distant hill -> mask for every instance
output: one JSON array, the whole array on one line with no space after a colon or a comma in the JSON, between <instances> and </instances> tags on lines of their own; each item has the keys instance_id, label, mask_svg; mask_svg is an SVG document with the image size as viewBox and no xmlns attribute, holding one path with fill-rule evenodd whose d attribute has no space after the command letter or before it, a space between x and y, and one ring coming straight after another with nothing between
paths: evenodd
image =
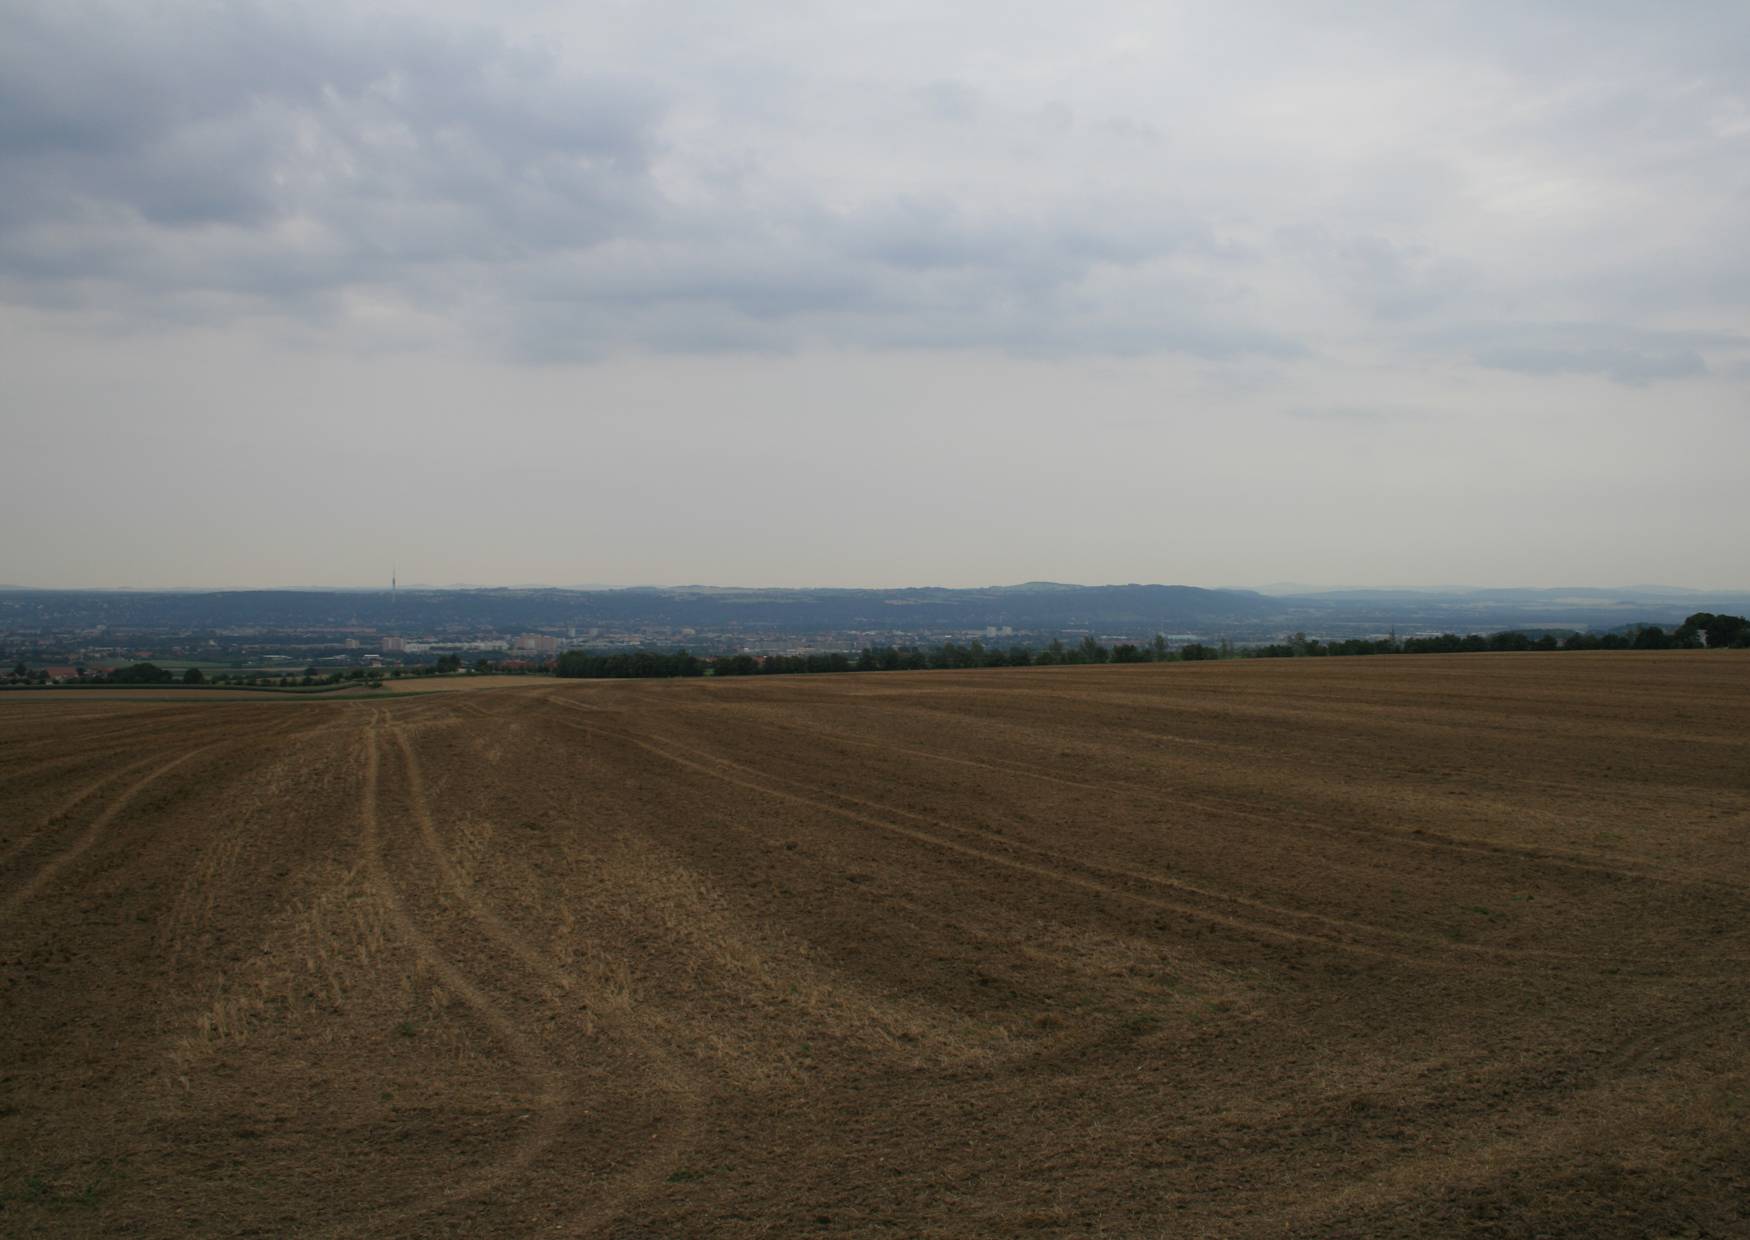
<instances>
[{"instance_id":1,"label":"distant hill","mask_svg":"<svg viewBox=\"0 0 1750 1240\"><path fill-rule=\"evenodd\" d=\"M557 626L650 625L707 629L753 628L777 631L965 629L1004 625L1019 629L1178 629L1190 626L1257 622L1282 610L1278 603L1254 592L1167 585L1079 586L1039 583L1013 587L801 590L698 587L584 591L543 589L402 590L395 597L384 591L255 590L193 593L66 591L0 592L0 627L43 624L137 628L333 627L350 625L437 630L452 626L510 630Z\"/></svg>"},{"instance_id":2,"label":"distant hill","mask_svg":"<svg viewBox=\"0 0 1750 1240\"><path fill-rule=\"evenodd\" d=\"M353 627L412 633L610 628L692 629L719 634L952 633L1004 626L1037 636L1086 630L1103 635L1195 634L1265 642L1296 631L1324 637L1536 629L1605 631L1627 623L1676 624L1695 610L1750 614L1750 593L1650 593L1583 587L1447 591L1347 590L1271 597L1257 591L1146 584L1087 586L1048 582L980 588L794 589L701 586L579 590L549 588L403 589L395 596L384 590L72 591L0 589L0 631L107 628L144 631L232 629L314 630Z\"/></svg>"}]
</instances>

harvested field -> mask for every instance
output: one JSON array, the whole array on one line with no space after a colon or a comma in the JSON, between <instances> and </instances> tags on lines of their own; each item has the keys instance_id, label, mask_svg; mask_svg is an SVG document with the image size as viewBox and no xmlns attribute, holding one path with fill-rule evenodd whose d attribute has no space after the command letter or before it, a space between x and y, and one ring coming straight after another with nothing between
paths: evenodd
<instances>
[{"instance_id":1,"label":"harvested field","mask_svg":"<svg viewBox=\"0 0 1750 1240\"><path fill-rule=\"evenodd\" d=\"M483 689L507 689L511 690L550 689L554 683L552 677L514 674L469 674L465 676L410 676L385 680L383 691L398 694L463 691L477 691Z\"/></svg>"},{"instance_id":2,"label":"harvested field","mask_svg":"<svg viewBox=\"0 0 1750 1240\"><path fill-rule=\"evenodd\" d=\"M379 701L0 702L0 1235L688 1235L1745 1236L1750 1228L1750 659L1730 651L1382 658L658 682L547 682Z\"/></svg>"}]
</instances>

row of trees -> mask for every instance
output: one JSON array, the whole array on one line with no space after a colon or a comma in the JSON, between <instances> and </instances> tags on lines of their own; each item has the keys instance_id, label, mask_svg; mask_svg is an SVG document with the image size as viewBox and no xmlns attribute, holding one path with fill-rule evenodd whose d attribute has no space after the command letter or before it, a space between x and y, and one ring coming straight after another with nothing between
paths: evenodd
<instances>
[{"instance_id":1,"label":"row of trees","mask_svg":"<svg viewBox=\"0 0 1750 1240\"><path fill-rule=\"evenodd\" d=\"M706 672L706 663L683 649L672 653L646 651L600 654L583 651L567 651L558 657L554 673L561 677L584 678L665 678L703 676Z\"/></svg>"},{"instance_id":2,"label":"row of trees","mask_svg":"<svg viewBox=\"0 0 1750 1240\"><path fill-rule=\"evenodd\" d=\"M555 670L558 676L577 678L651 678L833 673L998 667L1187 661L1219 658L1234 652L1228 643L1219 648L1195 643L1171 650L1162 635L1149 644L1108 647L1089 637L1072 646L1057 640L1038 652L1022 646L997 648L975 641L965 645L951 642L934 647L894 646L864 648L855 658L844 652L757 656L743 653L705 659L683 650L670 653L647 651L612 653L569 651L559 656Z\"/></svg>"},{"instance_id":3,"label":"row of trees","mask_svg":"<svg viewBox=\"0 0 1750 1240\"><path fill-rule=\"evenodd\" d=\"M1459 653L1492 651L1619 650L1643 650L1750 647L1750 621L1738 616L1696 612L1670 633L1655 625L1643 625L1624 632L1555 634L1546 632L1536 636L1514 629L1489 635L1443 635L1397 639L1349 639L1337 642L1319 642L1299 632L1285 642L1254 648L1244 653L1252 657L1292 657L1382 654Z\"/></svg>"},{"instance_id":4,"label":"row of trees","mask_svg":"<svg viewBox=\"0 0 1750 1240\"><path fill-rule=\"evenodd\" d=\"M1324 642L1296 633L1284 642L1251 648L1245 652L1248 657L1267 658L1345 656L1387 654L1419 654L1563 650L1563 643L1553 633L1534 637L1521 631L1504 631L1489 635L1474 634L1463 636L1451 633L1411 638L1358 639ZM1628 648L1633 642L1610 635L1610 646L1597 648Z\"/></svg>"},{"instance_id":5,"label":"row of trees","mask_svg":"<svg viewBox=\"0 0 1750 1240\"><path fill-rule=\"evenodd\" d=\"M934 647L894 646L864 648L855 659L843 652L756 656L746 653L705 659L682 650L671 653L644 651L608 654L572 651L558 657L556 675L581 678L627 678L764 675L1194 661L1239 657L1263 658L1570 650L1667 649L1750 645L1750 623L1742 617L1697 613L1669 634L1659 626L1644 626L1627 633L1530 634L1516 629L1488 635L1445 634L1404 638L1357 639L1323 642L1298 633L1284 642L1238 649L1225 640L1218 646L1192 643L1172 649L1161 634L1145 645L1123 643L1108 647L1089 636L1070 646L1057 639L1038 652L1023 646L997 648L975 641L964 645L950 642Z\"/></svg>"},{"instance_id":6,"label":"row of trees","mask_svg":"<svg viewBox=\"0 0 1750 1240\"><path fill-rule=\"evenodd\" d=\"M322 688L356 684L379 685L385 677L426 677L468 672L479 673L501 670L483 658L466 668L458 655L450 654L424 665L388 670L376 666L324 670L312 664L301 671L263 672L257 670L204 672L200 667L189 667L179 673L147 661L113 669L76 668L77 679L68 683L80 686L174 684L223 688ZM47 669L29 669L20 661L2 681L15 684L47 684L50 674Z\"/></svg>"},{"instance_id":7,"label":"row of trees","mask_svg":"<svg viewBox=\"0 0 1750 1240\"><path fill-rule=\"evenodd\" d=\"M180 673L150 662L141 662L114 669L77 669L77 679L68 683L84 687L112 685L176 685L221 688L310 688L339 685L356 681L381 682L381 670L359 668L323 673L312 665L302 673L264 674L249 672L215 672L210 676L199 667L188 667ZM12 681L26 683L47 683L48 672L40 669L32 674L20 663L13 670Z\"/></svg>"},{"instance_id":8,"label":"row of trees","mask_svg":"<svg viewBox=\"0 0 1750 1240\"><path fill-rule=\"evenodd\" d=\"M1026 647L995 648L976 641L963 645L951 642L934 647L894 646L864 648L855 658L843 652L756 656L746 653L703 658L682 650L670 653L646 651L617 653L567 652L558 657L556 675L575 678L626 678L846 673L851 672L968 669L973 668L1188 661L1229 657L1235 652L1229 643L1217 648L1195 643L1169 650L1163 636L1148 645L1123 644L1108 648L1090 637L1071 647L1058 640L1038 652Z\"/></svg>"}]
</instances>

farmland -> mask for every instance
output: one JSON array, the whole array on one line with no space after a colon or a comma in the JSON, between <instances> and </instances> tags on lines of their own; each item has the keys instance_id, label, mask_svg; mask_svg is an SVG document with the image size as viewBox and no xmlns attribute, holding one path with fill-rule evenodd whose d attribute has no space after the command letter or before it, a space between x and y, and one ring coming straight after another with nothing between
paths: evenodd
<instances>
[{"instance_id":1,"label":"farmland","mask_svg":"<svg viewBox=\"0 0 1750 1240\"><path fill-rule=\"evenodd\" d=\"M0 698L0 1232L9 1235L1440 1235L1745 1235L1750 1214L1750 656L1689 652L1372 658L690 681L514 681L388 700Z\"/></svg>"}]
</instances>

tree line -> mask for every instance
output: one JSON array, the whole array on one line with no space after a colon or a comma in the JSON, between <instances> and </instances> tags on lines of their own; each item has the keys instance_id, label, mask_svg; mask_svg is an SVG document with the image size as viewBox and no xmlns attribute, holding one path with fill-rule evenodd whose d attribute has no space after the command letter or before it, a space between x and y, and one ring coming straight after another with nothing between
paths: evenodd
<instances>
[{"instance_id":1,"label":"tree line","mask_svg":"<svg viewBox=\"0 0 1750 1240\"><path fill-rule=\"evenodd\" d=\"M379 668L355 668L323 672L315 666L307 667L302 673L216 672L209 674L198 667L188 667L179 673L151 662L139 662L130 665L108 669L77 668L75 680L60 682L67 687L96 687L120 685L173 685L210 688L323 688L358 682L374 687L380 685L384 674ZM9 683L44 685L50 683L47 669L30 670L18 662L7 679ZM434 668L422 668L420 674L433 675Z\"/></svg>"},{"instance_id":2,"label":"tree line","mask_svg":"<svg viewBox=\"0 0 1750 1240\"><path fill-rule=\"evenodd\" d=\"M1225 640L1217 645L1190 643L1172 648L1160 633L1150 643L1104 645L1090 635L1071 645L1057 639L1038 651L1026 646L988 647L976 640L965 644L949 642L933 647L885 646L864 648L856 657L840 652L756 656L745 653L704 658L684 650L604 653L571 650L559 656L554 673L569 678L651 678L971 669L975 668L1203 661L1227 658L1263 658L1530 651L1750 647L1750 620L1736 616L1696 613L1671 632L1650 624L1625 633L1532 634L1516 630L1471 635L1445 634L1402 638L1319 640L1297 633L1286 641L1253 647L1237 647Z\"/></svg>"},{"instance_id":3,"label":"tree line","mask_svg":"<svg viewBox=\"0 0 1750 1240\"><path fill-rule=\"evenodd\" d=\"M1161 634L1152 643L1143 645L1125 643L1109 647L1088 636L1071 646L1058 639L1037 652L1026 646L989 647L977 640L964 644L949 642L933 647L903 646L866 647L854 657L846 652L757 655L744 653L709 657L696 656L683 649L672 652L643 651L606 653L571 650L558 656L555 675L573 678L651 678L809 674L1186 661L1231 657L1235 652L1230 642L1218 647L1194 643L1171 649Z\"/></svg>"},{"instance_id":4,"label":"tree line","mask_svg":"<svg viewBox=\"0 0 1750 1240\"><path fill-rule=\"evenodd\" d=\"M1645 650L1750 647L1750 622L1744 617L1703 612L1691 615L1670 633L1658 625L1639 625L1629 631L1598 634L1577 632L1558 636L1547 632L1536 635L1512 629L1488 635L1446 634L1408 638L1362 639L1322 642L1299 633L1283 642L1257 647L1245 652L1250 657L1290 657L1401 654L1577 650Z\"/></svg>"}]
</instances>

